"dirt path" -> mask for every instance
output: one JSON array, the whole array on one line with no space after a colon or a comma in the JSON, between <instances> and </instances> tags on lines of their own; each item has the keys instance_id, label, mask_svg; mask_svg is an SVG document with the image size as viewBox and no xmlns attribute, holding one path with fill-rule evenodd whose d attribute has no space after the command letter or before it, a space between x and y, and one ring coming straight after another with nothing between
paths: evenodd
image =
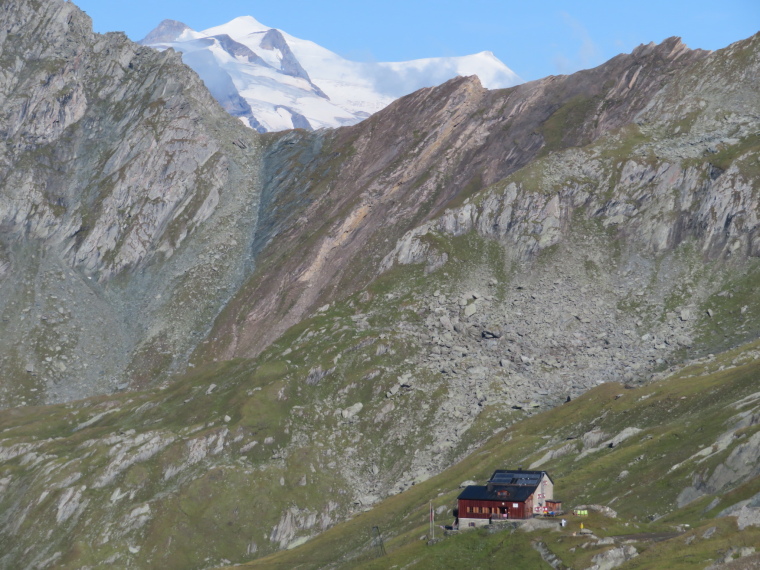
<instances>
[{"instance_id":1,"label":"dirt path","mask_svg":"<svg viewBox=\"0 0 760 570\"><path fill-rule=\"evenodd\" d=\"M657 542L666 540L680 536L683 532L656 532L654 533L644 533L624 535L620 535L611 537L621 541L627 540L648 541L652 541Z\"/></svg>"}]
</instances>

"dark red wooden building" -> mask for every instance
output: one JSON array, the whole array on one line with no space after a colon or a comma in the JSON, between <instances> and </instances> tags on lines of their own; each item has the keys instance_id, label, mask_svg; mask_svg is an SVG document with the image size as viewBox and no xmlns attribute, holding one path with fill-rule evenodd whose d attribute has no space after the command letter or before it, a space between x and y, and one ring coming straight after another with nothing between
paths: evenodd
<instances>
[{"instance_id":1,"label":"dark red wooden building","mask_svg":"<svg viewBox=\"0 0 760 570\"><path fill-rule=\"evenodd\" d=\"M467 486L458 497L458 523L460 528L487 525L493 520L524 519L540 514L547 514L560 510L562 503L553 499L553 482L548 473L541 471L524 471L496 470L485 486Z\"/></svg>"}]
</instances>

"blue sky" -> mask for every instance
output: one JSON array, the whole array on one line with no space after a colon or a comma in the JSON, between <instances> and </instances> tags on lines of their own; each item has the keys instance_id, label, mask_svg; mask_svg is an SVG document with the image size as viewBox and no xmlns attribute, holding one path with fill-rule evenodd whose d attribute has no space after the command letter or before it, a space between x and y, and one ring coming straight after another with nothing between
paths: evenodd
<instances>
[{"instance_id":1,"label":"blue sky","mask_svg":"<svg viewBox=\"0 0 760 570\"><path fill-rule=\"evenodd\" d=\"M387 61L396 61L428 57L462 55L489 50L526 80L593 67L622 52L629 52L640 43L659 42L670 36L681 36L691 48L718 49L760 31L760 0L671 0L623 2L589 0L572 2L531 0L514 1L482 0L331 0L327 1L303 0L133 0L129 2L96 0L73 0L92 17L96 32L124 30L131 39L140 40L164 18L179 20L198 30L224 23L238 16L251 15L264 24L313 41L349 59Z\"/></svg>"}]
</instances>

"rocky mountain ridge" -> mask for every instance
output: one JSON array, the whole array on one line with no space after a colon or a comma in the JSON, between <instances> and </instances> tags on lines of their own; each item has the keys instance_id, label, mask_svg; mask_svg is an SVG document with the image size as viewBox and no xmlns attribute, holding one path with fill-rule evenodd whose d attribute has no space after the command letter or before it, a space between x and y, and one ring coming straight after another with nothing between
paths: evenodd
<instances>
[{"instance_id":1,"label":"rocky mountain ridge","mask_svg":"<svg viewBox=\"0 0 760 570\"><path fill-rule=\"evenodd\" d=\"M132 44L122 34L93 35L89 19L69 2L16 2L4 4L0 13L4 32L1 43L4 75L0 127L5 143L1 166L0 219L3 268L1 309L3 316L3 404L75 398L111 390L127 381L125 374L142 342L152 337L157 349L150 358L170 358L195 346L193 339L219 308L224 298L197 298L192 291L206 288L220 274L233 283L248 262L243 238L256 222L257 141L219 108L198 79L174 54L160 53ZM186 302L190 294L196 311L167 318L168 305ZM213 265L198 262L222 254L226 257ZM138 361L132 373L147 363Z\"/></svg>"},{"instance_id":2,"label":"rocky mountain ridge","mask_svg":"<svg viewBox=\"0 0 760 570\"><path fill-rule=\"evenodd\" d=\"M550 78L504 91L486 92L474 79L454 81L434 91L420 91L360 125L336 132L331 140L315 139L313 144L324 145L331 156L347 156L347 161L320 170L319 159L311 160L312 168L277 172L284 185L308 177L320 194L301 220L331 220L319 229L327 234L319 240L309 237L309 248L289 245L303 238L298 225L291 231L278 230L277 252L272 254L288 261L286 272L258 278L252 303L240 297L233 304L234 310L248 313L245 324L232 332L228 327L215 336L224 340L213 345L216 352L250 356L266 344L270 331L286 329L339 291L354 290L375 277L387 252L386 240L396 241L405 232L443 212L448 204L496 183L551 150L588 144L598 139L602 128L611 133L633 119L661 87L663 78L708 55L703 52L688 52L675 38L658 47L644 46L628 56L619 56L599 68L564 78ZM520 196L525 202L543 200L534 190ZM631 131L617 147L624 147L639 135ZM400 138L395 124L418 125L406 130ZM566 129L558 123L569 116L575 118ZM280 307L272 294L262 296L260 291L276 292ZM536 212L518 212L528 220ZM615 82L602 80L605 75L618 78ZM585 173L568 172L568 179ZM301 276L295 282L289 277L294 274ZM267 337L257 336L265 329ZM351 264L351 272L342 269Z\"/></svg>"}]
</instances>

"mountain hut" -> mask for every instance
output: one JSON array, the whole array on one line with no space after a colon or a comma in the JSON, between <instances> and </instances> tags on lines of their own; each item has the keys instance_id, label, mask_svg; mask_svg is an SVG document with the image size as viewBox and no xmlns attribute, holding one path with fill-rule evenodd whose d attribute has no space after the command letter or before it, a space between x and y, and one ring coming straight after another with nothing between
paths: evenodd
<instances>
[{"instance_id":1,"label":"mountain hut","mask_svg":"<svg viewBox=\"0 0 760 570\"><path fill-rule=\"evenodd\" d=\"M561 501L554 500L554 482L546 471L496 470L485 486L467 486L458 497L458 527L462 528L483 526L495 521L530 518L536 515L552 515L561 512Z\"/></svg>"}]
</instances>

